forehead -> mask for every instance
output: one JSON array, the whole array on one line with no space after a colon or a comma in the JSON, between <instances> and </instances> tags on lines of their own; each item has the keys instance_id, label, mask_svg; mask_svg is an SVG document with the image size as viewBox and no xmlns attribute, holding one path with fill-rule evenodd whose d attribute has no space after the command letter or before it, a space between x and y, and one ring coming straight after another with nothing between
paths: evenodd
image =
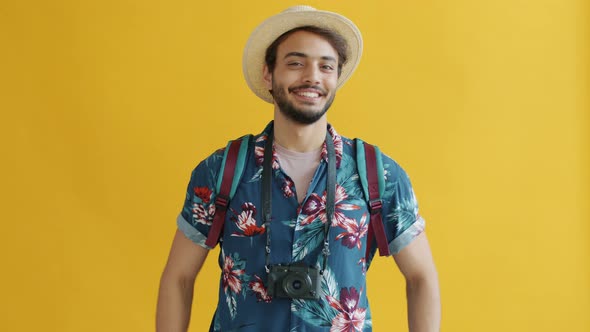
<instances>
[{"instance_id":1,"label":"forehead","mask_svg":"<svg viewBox=\"0 0 590 332\"><path fill-rule=\"evenodd\" d=\"M310 57L332 57L338 60L337 51L332 46L328 40L321 36L311 32L305 31L296 31L290 35L278 46L277 53L277 58L281 59L286 55L293 52L302 53Z\"/></svg>"}]
</instances>

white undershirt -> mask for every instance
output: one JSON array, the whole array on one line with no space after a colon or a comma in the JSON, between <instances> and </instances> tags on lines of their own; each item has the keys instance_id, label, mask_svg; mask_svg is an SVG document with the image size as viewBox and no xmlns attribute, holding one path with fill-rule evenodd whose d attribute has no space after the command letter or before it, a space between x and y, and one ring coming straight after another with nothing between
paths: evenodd
<instances>
[{"instance_id":1,"label":"white undershirt","mask_svg":"<svg viewBox=\"0 0 590 332\"><path fill-rule=\"evenodd\" d=\"M314 174L321 160L321 148L308 152L297 152L288 150L275 142L275 151L280 165L282 169L291 179L294 183L298 201L300 203L303 201L305 197Z\"/></svg>"}]
</instances>

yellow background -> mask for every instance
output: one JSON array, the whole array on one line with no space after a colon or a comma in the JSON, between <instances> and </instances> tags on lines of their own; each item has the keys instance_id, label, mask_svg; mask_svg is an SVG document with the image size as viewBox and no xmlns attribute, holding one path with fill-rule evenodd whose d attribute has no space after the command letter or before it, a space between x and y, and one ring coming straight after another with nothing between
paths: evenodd
<instances>
[{"instance_id":1,"label":"yellow background","mask_svg":"<svg viewBox=\"0 0 590 332\"><path fill-rule=\"evenodd\" d=\"M0 331L152 331L158 285L192 168L210 152L243 133L258 133L271 117L271 106L257 99L246 86L241 73L241 52L251 30L265 18L297 3L293 1L185 1L179 0L27 1L3 0L0 4L1 220ZM375 143L404 166L413 179L440 275L444 331L590 331L590 220L589 11L588 1L549 0L341 1L307 1L318 8L344 13L359 26L364 36L365 53L357 72L339 93L328 117L341 134ZM375 331L402 331L406 329L404 285L392 259L378 259L368 274ZM216 302L217 268L215 251L198 277L191 331L206 331Z\"/></svg>"}]
</instances>

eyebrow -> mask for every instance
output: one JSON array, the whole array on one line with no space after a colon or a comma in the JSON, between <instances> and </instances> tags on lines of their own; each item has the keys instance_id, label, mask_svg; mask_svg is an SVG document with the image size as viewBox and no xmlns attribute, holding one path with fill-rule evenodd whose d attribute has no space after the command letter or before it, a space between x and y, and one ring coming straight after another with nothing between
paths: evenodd
<instances>
[{"instance_id":1,"label":"eyebrow","mask_svg":"<svg viewBox=\"0 0 590 332\"><path fill-rule=\"evenodd\" d=\"M290 52L286 54L284 58L285 59L291 56L298 57L307 58L309 57L307 54L299 52ZM323 60L332 61L336 62L336 58L335 58L331 56L321 56L322 61Z\"/></svg>"}]
</instances>

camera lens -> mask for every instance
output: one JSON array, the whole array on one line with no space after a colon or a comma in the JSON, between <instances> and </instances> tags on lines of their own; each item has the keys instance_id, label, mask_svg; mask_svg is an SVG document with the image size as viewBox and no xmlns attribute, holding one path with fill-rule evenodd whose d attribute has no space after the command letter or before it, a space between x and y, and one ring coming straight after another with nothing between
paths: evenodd
<instances>
[{"instance_id":1,"label":"camera lens","mask_svg":"<svg viewBox=\"0 0 590 332\"><path fill-rule=\"evenodd\" d=\"M299 298L309 293L311 289L311 279L307 274L303 273L296 272L292 272L284 277L282 284L283 289L286 294L290 297L295 298Z\"/></svg>"},{"instance_id":2,"label":"camera lens","mask_svg":"<svg viewBox=\"0 0 590 332\"><path fill-rule=\"evenodd\" d=\"M302 286L302 284L300 280L294 280L292 283L292 288L296 290L299 290Z\"/></svg>"}]
</instances>

